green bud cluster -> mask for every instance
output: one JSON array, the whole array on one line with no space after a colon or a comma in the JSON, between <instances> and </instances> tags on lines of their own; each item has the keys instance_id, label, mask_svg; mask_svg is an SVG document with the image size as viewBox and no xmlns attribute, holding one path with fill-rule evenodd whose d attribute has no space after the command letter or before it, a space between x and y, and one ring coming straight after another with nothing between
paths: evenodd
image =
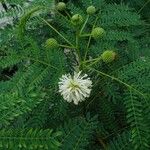
<instances>
[{"instance_id":1,"label":"green bud cluster","mask_svg":"<svg viewBox=\"0 0 150 150\"><path fill-rule=\"evenodd\" d=\"M76 14L72 16L71 21L73 25L78 25L82 24L83 20L82 16L78 14Z\"/></svg>"},{"instance_id":2,"label":"green bud cluster","mask_svg":"<svg viewBox=\"0 0 150 150\"><path fill-rule=\"evenodd\" d=\"M59 45L57 41L53 38L50 38L46 40L45 45L46 48L49 49L57 48Z\"/></svg>"},{"instance_id":3,"label":"green bud cluster","mask_svg":"<svg viewBox=\"0 0 150 150\"><path fill-rule=\"evenodd\" d=\"M101 56L101 57L103 61L103 62L108 63L110 63L115 60L116 54L114 51L110 50L107 50L103 52Z\"/></svg>"},{"instance_id":4,"label":"green bud cluster","mask_svg":"<svg viewBox=\"0 0 150 150\"><path fill-rule=\"evenodd\" d=\"M105 34L106 33L104 29L100 27L97 27L93 29L91 33L91 36L95 39L103 37Z\"/></svg>"},{"instance_id":5,"label":"green bud cluster","mask_svg":"<svg viewBox=\"0 0 150 150\"><path fill-rule=\"evenodd\" d=\"M56 7L57 10L60 11L64 11L66 8L66 4L63 2L59 2Z\"/></svg>"},{"instance_id":6,"label":"green bud cluster","mask_svg":"<svg viewBox=\"0 0 150 150\"><path fill-rule=\"evenodd\" d=\"M95 13L96 12L96 8L93 6L89 6L86 11L87 13L87 14L91 15Z\"/></svg>"}]
</instances>

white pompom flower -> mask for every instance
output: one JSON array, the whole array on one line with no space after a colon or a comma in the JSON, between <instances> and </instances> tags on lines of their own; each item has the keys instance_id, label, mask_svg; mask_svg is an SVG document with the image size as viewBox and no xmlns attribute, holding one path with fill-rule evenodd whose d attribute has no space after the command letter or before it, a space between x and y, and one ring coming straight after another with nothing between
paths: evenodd
<instances>
[{"instance_id":1,"label":"white pompom flower","mask_svg":"<svg viewBox=\"0 0 150 150\"><path fill-rule=\"evenodd\" d=\"M90 96L92 86L92 82L88 76L87 74L81 75L81 71L79 72L74 72L74 75L72 76L69 74L62 75L61 79L60 77L60 82L58 83L59 87L59 91L63 97L67 102L74 102L75 105L78 105L78 103L83 101Z\"/></svg>"}]
</instances>

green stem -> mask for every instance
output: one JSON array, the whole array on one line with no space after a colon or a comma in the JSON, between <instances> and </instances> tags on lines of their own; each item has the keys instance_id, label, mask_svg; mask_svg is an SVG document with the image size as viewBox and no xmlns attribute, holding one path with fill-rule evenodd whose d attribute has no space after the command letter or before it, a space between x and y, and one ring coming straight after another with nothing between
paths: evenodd
<instances>
[{"instance_id":1,"label":"green stem","mask_svg":"<svg viewBox=\"0 0 150 150\"><path fill-rule=\"evenodd\" d=\"M58 45L61 47L72 49L76 49L76 47L72 47L67 45Z\"/></svg>"},{"instance_id":2,"label":"green stem","mask_svg":"<svg viewBox=\"0 0 150 150\"><path fill-rule=\"evenodd\" d=\"M117 78L105 73L95 69L88 66L86 68L93 70L93 71L97 72L97 73L112 79L113 80L114 80L124 85L130 89L134 90L136 92L142 96L143 96L145 100L145 94L142 93L130 85L124 82ZM146 101L147 105L148 105L148 104Z\"/></svg>"},{"instance_id":3,"label":"green stem","mask_svg":"<svg viewBox=\"0 0 150 150\"><path fill-rule=\"evenodd\" d=\"M138 14L139 14L150 1L150 0L149 0L139 9Z\"/></svg>"},{"instance_id":4,"label":"green stem","mask_svg":"<svg viewBox=\"0 0 150 150\"><path fill-rule=\"evenodd\" d=\"M97 57L97 58L85 61L82 62L82 64L84 64L92 62L90 65L87 66L90 67L95 64L99 62L101 59L101 57Z\"/></svg>"},{"instance_id":5,"label":"green stem","mask_svg":"<svg viewBox=\"0 0 150 150\"><path fill-rule=\"evenodd\" d=\"M28 59L33 61L36 62L40 63L41 64L46 65L57 70L59 69L55 67L56 66L50 65L50 64L40 60L29 57L20 56L20 58L24 59Z\"/></svg>"},{"instance_id":6,"label":"green stem","mask_svg":"<svg viewBox=\"0 0 150 150\"><path fill-rule=\"evenodd\" d=\"M84 64L92 62L97 60L99 58L94 58L96 59L91 59L86 61L82 61L82 64Z\"/></svg>"},{"instance_id":7,"label":"green stem","mask_svg":"<svg viewBox=\"0 0 150 150\"><path fill-rule=\"evenodd\" d=\"M80 34L80 37L87 37L91 36L91 34Z\"/></svg>"},{"instance_id":8,"label":"green stem","mask_svg":"<svg viewBox=\"0 0 150 150\"><path fill-rule=\"evenodd\" d=\"M103 146L104 150L107 150L107 146L105 142L102 140L104 139L98 138L98 140L102 146Z\"/></svg>"},{"instance_id":9,"label":"green stem","mask_svg":"<svg viewBox=\"0 0 150 150\"><path fill-rule=\"evenodd\" d=\"M76 52L78 56L79 60L79 66L80 68L81 58L79 47L79 33L80 32L76 31Z\"/></svg>"},{"instance_id":10,"label":"green stem","mask_svg":"<svg viewBox=\"0 0 150 150\"><path fill-rule=\"evenodd\" d=\"M49 23L44 19L40 17L39 18L43 20L41 21L43 21L52 29L62 38L70 45L74 47L74 45L67 39L58 31Z\"/></svg>"},{"instance_id":11,"label":"green stem","mask_svg":"<svg viewBox=\"0 0 150 150\"><path fill-rule=\"evenodd\" d=\"M92 36L90 35L87 45L85 54L84 59L85 62L87 55L90 44ZM96 24L99 17L96 17L95 21L93 25L92 30L93 30Z\"/></svg>"},{"instance_id":12,"label":"green stem","mask_svg":"<svg viewBox=\"0 0 150 150\"><path fill-rule=\"evenodd\" d=\"M68 22L70 23L70 20L66 19L68 18L66 17L60 13L60 12L56 10L56 12Z\"/></svg>"},{"instance_id":13,"label":"green stem","mask_svg":"<svg viewBox=\"0 0 150 150\"><path fill-rule=\"evenodd\" d=\"M88 21L89 17L89 15L87 15L87 17L79 33L79 35L81 35L83 30L84 30L85 27Z\"/></svg>"},{"instance_id":14,"label":"green stem","mask_svg":"<svg viewBox=\"0 0 150 150\"><path fill-rule=\"evenodd\" d=\"M97 63L101 60L101 57L98 57L94 62L87 66L90 67Z\"/></svg>"},{"instance_id":15,"label":"green stem","mask_svg":"<svg viewBox=\"0 0 150 150\"><path fill-rule=\"evenodd\" d=\"M71 19L71 17L69 13L65 10L66 15Z\"/></svg>"}]
</instances>

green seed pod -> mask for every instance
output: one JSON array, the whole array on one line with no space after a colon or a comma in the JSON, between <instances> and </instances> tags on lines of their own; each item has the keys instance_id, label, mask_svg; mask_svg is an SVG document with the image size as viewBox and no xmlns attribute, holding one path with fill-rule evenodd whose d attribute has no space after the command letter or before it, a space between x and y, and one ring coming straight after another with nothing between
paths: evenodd
<instances>
[{"instance_id":1,"label":"green seed pod","mask_svg":"<svg viewBox=\"0 0 150 150\"><path fill-rule=\"evenodd\" d=\"M46 48L49 49L57 48L59 45L57 41L53 38L50 38L46 40L45 45Z\"/></svg>"},{"instance_id":2,"label":"green seed pod","mask_svg":"<svg viewBox=\"0 0 150 150\"><path fill-rule=\"evenodd\" d=\"M91 15L95 13L96 12L96 8L93 6L89 6L86 11L87 13L87 14Z\"/></svg>"},{"instance_id":3,"label":"green seed pod","mask_svg":"<svg viewBox=\"0 0 150 150\"><path fill-rule=\"evenodd\" d=\"M78 25L82 24L83 20L82 16L78 14L76 14L72 16L71 21L73 25Z\"/></svg>"},{"instance_id":4,"label":"green seed pod","mask_svg":"<svg viewBox=\"0 0 150 150\"><path fill-rule=\"evenodd\" d=\"M106 32L105 31L104 29L100 27L97 27L93 29L91 34L94 39L100 38L104 36Z\"/></svg>"},{"instance_id":5,"label":"green seed pod","mask_svg":"<svg viewBox=\"0 0 150 150\"><path fill-rule=\"evenodd\" d=\"M110 50L107 50L103 52L101 56L101 57L103 61L103 62L108 63L110 63L115 60L116 54L114 51Z\"/></svg>"},{"instance_id":6,"label":"green seed pod","mask_svg":"<svg viewBox=\"0 0 150 150\"><path fill-rule=\"evenodd\" d=\"M66 4L63 2L59 2L56 7L57 10L60 11L64 11L66 8Z\"/></svg>"}]
</instances>

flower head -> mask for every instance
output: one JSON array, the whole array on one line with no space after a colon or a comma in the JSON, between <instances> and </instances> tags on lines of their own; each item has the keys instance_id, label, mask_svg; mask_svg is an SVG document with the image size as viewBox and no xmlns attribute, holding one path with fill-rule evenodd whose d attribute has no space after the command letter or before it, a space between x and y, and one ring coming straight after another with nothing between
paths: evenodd
<instances>
[{"instance_id":1,"label":"flower head","mask_svg":"<svg viewBox=\"0 0 150 150\"><path fill-rule=\"evenodd\" d=\"M110 63L115 60L116 54L114 51L110 50L107 50L103 52L101 56L101 57L103 61L103 62L108 63Z\"/></svg>"},{"instance_id":2,"label":"flower head","mask_svg":"<svg viewBox=\"0 0 150 150\"><path fill-rule=\"evenodd\" d=\"M78 25L82 24L83 20L83 18L80 14L76 14L72 16L71 20L72 24L76 26L77 25Z\"/></svg>"},{"instance_id":3,"label":"flower head","mask_svg":"<svg viewBox=\"0 0 150 150\"><path fill-rule=\"evenodd\" d=\"M53 39L55 38L50 38L48 39L47 39L45 43L45 47L48 49L57 48L59 45L57 41L58 40Z\"/></svg>"},{"instance_id":4,"label":"flower head","mask_svg":"<svg viewBox=\"0 0 150 150\"><path fill-rule=\"evenodd\" d=\"M91 33L92 37L95 39L102 38L106 33L104 29L100 27L97 27L93 29Z\"/></svg>"},{"instance_id":5,"label":"flower head","mask_svg":"<svg viewBox=\"0 0 150 150\"><path fill-rule=\"evenodd\" d=\"M86 97L89 97L91 92L92 82L88 76L87 74L81 75L81 71L78 73L74 72L74 74L72 77L70 74L62 75L61 79L60 77L60 82L58 83L59 85L59 91L63 97L67 102L74 102L74 104L78 105L78 103L84 101Z\"/></svg>"},{"instance_id":6,"label":"flower head","mask_svg":"<svg viewBox=\"0 0 150 150\"><path fill-rule=\"evenodd\" d=\"M87 14L91 15L95 13L96 12L96 8L93 6L89 6L86 11L87 13Z\"/></svg>"},{"instance_id":7,"label":"flower head","mask_svg":"<svg viewBox=\"0 0 150 150\"><path fill-rule=\"evenodd\" d=\"M59 2L56 7L58 9L56 10L62 11L66 9L66 4L63 2Z\"/></svg>"}]
</instances>

